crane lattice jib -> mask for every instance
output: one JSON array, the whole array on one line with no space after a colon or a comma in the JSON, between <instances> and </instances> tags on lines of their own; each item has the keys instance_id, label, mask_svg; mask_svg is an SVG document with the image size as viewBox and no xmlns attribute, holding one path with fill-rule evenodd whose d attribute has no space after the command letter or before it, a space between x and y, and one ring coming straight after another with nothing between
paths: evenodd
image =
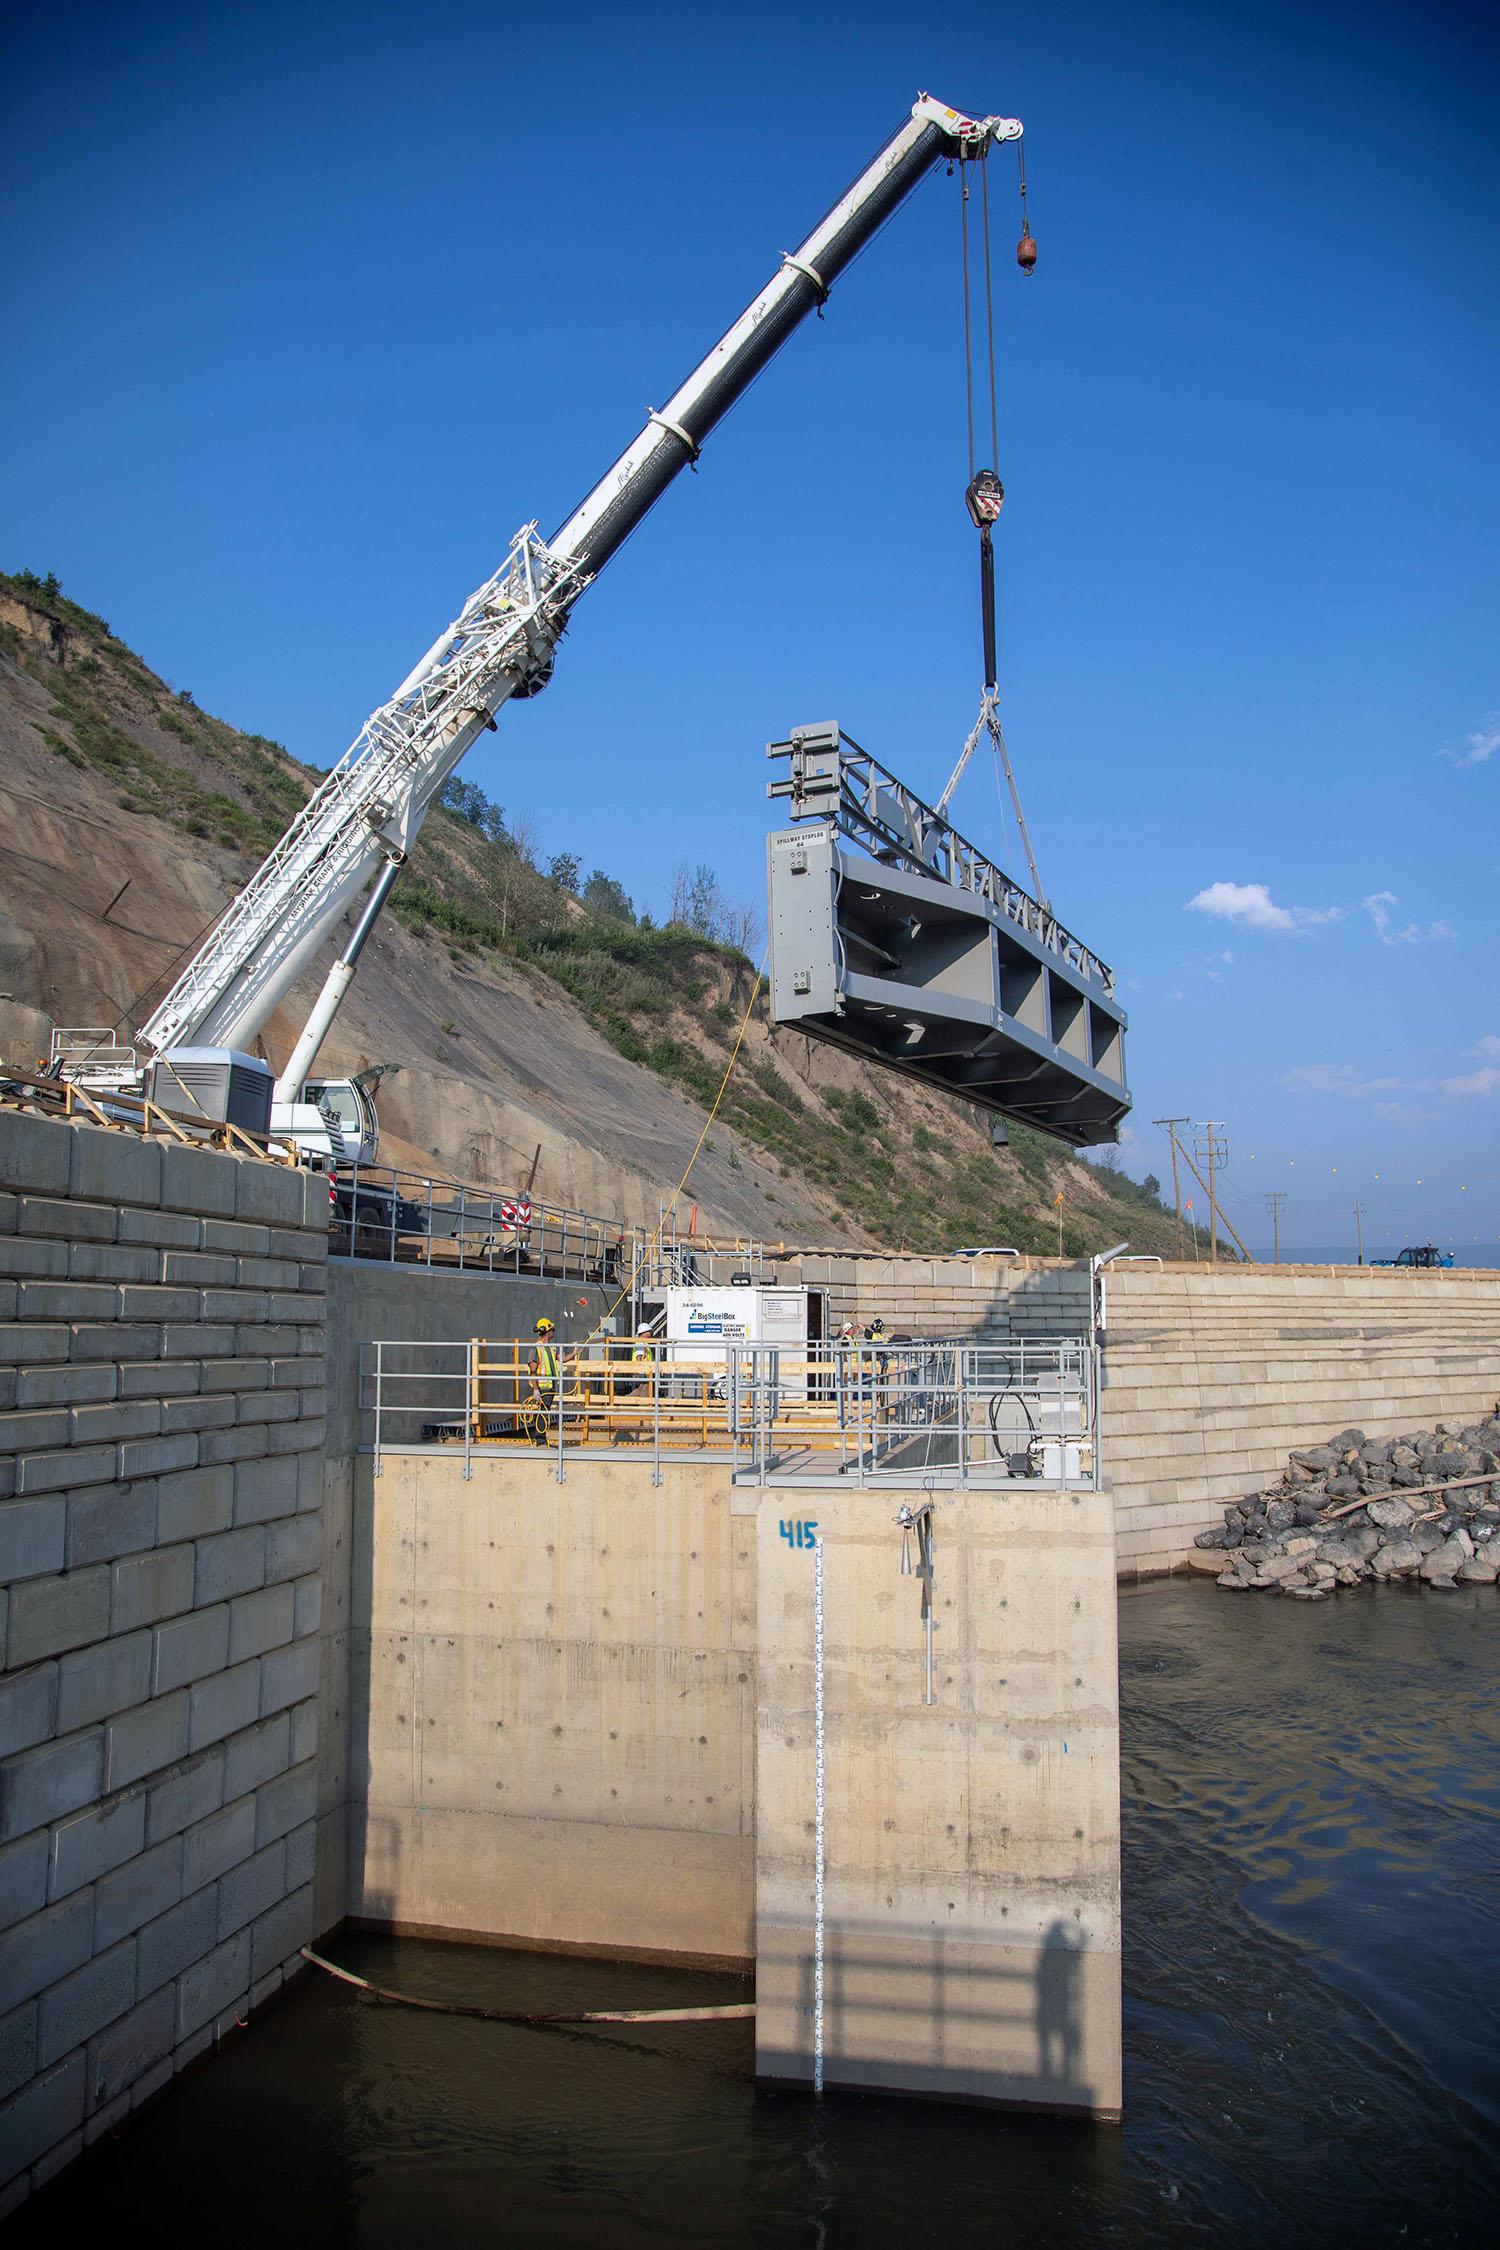
<instances>
[{"instance_id":1,"label":"crane lattice jib","mask_svg":"<svg viewBox=\"0 0 1500 2250\"><path fill-rule=\"evenodd\" d=\"M143 1027L142 1039L156 1051L190 1042L242 1047L252 1040L382 861L405 857L437 795L479 733L512 695L534 693L550 675L554 649L573 602L697 453L707 436L887 219L938 161L956 154L978 157L994 142L1020 138L1019 120L971 119L922 94L905 123L663 407L652 411L633 442L548 543L538 539L534 523L518 534L504 563L359 733Z\"/></svg>"}]
</instances>

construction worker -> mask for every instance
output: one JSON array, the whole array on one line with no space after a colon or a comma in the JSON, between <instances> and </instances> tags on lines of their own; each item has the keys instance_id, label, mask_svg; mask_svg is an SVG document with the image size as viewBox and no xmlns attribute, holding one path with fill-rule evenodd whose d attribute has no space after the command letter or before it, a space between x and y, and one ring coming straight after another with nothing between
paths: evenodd
<instances>
[{"instance_id":1,"label":"construction worker","mask_svg":"<svg viewBox=\"0 0 1500 2250\"><path fill-rule=\"evenodd\" d=\"M554 1342L555 1324L550 1318L543 1316L535 1320L534 1331L537 1341L528 1355L528 1366L531 1376L532 1398L546 1412L550 1412L556 1399L559 1379L559 1356Z\"/></svg>"},{"instance_id":2,"label":"construction worker","mask_svg":"<svg viewBox=\"0 0 1500 2250\"><path fill-rule=\"evenodd\" d=\"M875 1347L875 1362L878 1380L884 1383L889 1367L889 1354L880 1348L889 1342L889 1335L882 1315L877 1314L865 1330L865 1341Z\"/></svg>"}]
</instances>

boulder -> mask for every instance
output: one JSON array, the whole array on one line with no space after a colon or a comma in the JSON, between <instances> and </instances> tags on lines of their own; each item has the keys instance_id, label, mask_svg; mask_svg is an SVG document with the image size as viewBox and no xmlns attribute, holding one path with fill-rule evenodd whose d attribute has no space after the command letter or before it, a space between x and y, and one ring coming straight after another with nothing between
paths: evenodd
<instances>
[{"instance_id":1,"label":"boulder","mask_svg":"<svg viewBox=\"0 0 1500 2250\"><path fill-rule=\"evenodd\" d=\"M1427 1552L1423 1557L1420 1566L1420 1575L1427 1583L1448 1589L1453 1586L1456 1574L1470 1559L1456 1540L1448 1540Z\"/></svg>"},{"instance_id":2,"label":"boulder","mask_svg":"<svg viewBox=\"0 0 1500 2250\"><path fill-rule=\"evenodd\" d=\"M1341 1472L1328 1478L1327 1491L1330 1497L1338 1499L1353 1498L1360 1494L1361 1484L1358 1478L1345 1472Z\"/></svg>"},{"instance_id":3,"label":"boulder","mask_svg":"<svg viewBox=\"0 0 1500 2250\"><path fill-rule=\"evenodd\" d=\"M1338 1458L1333 1448L1329 1446L1293 1450L1288 1459L1293 1469L1309 1472L1326 1472L1334 1467Z\"/></svg>"},{"instance_id":4,"label":"boulder","mask_svg":"<svg viewBox=\"0 0 1500 2250\"><path fill-rule=\"evenodd\" d=\"M1272 1531L1281 1532L1291 1528L1295 1522L1296 1508L1290 1500L1278 1500L1270 1503L1266 1510L1266 1522Z\"/></svg>"},{"instance_id":5,"label":"boulder","mask_svg":"<svg viewBox=\"0 0 1500 2250\"><path fill-rule=\"evenodd\" d=\"M1500 1575L1500 1553L1492 1551L1482 1551L1465 1561L1455 1575L1460 1584L1493 1584Z\"/></svg>"},{"instance_id":6,"label":"boulder","mask_svg":"<svg viewBox=\"0 0 1500 2250\"><path fill-rule=\"evenodd\" d=\"M1311 1557L1315 1554L1318 1543L1315 1538L1301 1533L1294 1533L1283 1541L1283 1553L1301 1560Z\"/></svg>"},{"instance_id":7,"label":"boulder","mask_svg":"<svg viewBox=\"0 0 1500 2250\"><path fill-rule=\"evenodd\" d=\"M1304 1499L1298 1501L1295 1506L1294 1522L1299 1527L1316 1526L1320 1520L1318 1507L1309 1500Z\"/></svg>"},{"instance_id":8,"label":"boulder","mask_svg":"<svg viewBox=\"0 0 1500 2250\"><path fill-rule=\"evenodd\" d=\"M1382 1530L1395 1533L1405 1530L1410 1526L1414 1512L1410 1504L1396 1497L1371 1500L1365 1512L1371 1522Z\"/></svg>"},{"instance_id":9,"label":"boulder","mask_svg":"<svg viewBox=\"0 0 1500 2250\"><path fill-rule=\"evenodd\" d=\"M1200 1549L1222 1549L1226 1543L1226 1528L1221 1526L1208 1529L1195 1536L1194 1546Z\"/></svg>"},{"instance_id":10,"label":"boulder","mask_svg":"<svg viewBox=\"0 0 1500 2250\"><path fill-rule=\"evenodd\" d=\"M1383 1579L1397 1579L1409 1576L1419 1569L1423 1560L1421 1552L1409 1538L1393 1537L1371 1558L1370 1568L1375 1575Z\"/></svg>"},{"instance_id":11,"label":"boulder","mask_svg":"<svg viewBox=\"0 0 1500 2250\"><path fill-rule=\"evenodd\" d=\"M1300 1564L1297 1558L1287 1554L1270 1554L1260 1565L1259 1576L1268 1583L1289 1579L1299 1574Z\"/></svg>"}]
</instances>

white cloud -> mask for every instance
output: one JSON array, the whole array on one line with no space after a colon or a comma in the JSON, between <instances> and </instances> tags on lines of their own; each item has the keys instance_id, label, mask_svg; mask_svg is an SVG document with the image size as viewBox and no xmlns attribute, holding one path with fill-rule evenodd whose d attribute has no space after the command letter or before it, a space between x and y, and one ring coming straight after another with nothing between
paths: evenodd
<instances>
[{"instance_id":1,"label":"white cloud","mask_svg":"<svg viewBox=\"0 0 1500 2250\"><path fill-rule=\"evenodd\" d=\"M1480 1039L1473 1051L1477 1055L1500 1060L1500 1038L1495 1035L1486 1035Z\"/></svg>"},{"instance_id":2,"label":"white cloud","mask_svg":"<svg viewBox=\"0 0 1500 2250\"><path fill-rule=\"evenodd\" d=\"M1396 926L1391 911L1399 902L1396 894L1385 890L1365 896L1361 903L1370 918L1380 942L1388 946L1393 946L1451 939L1457 935L1455 929L1444 920L1436 920L1428 924L1425 930L1417 923L1411 922L1402 927Z\"/></svg>"},{"instance_id":3,"label":"white cloud","mask_svg":"<svg viewBox=\"0 0 1500 2250\"><path fill-rule=\"evenodd\" d=\"M1459 747L1445 746L1440 754L1461 769L1475 768L1488 762L1500 749L1500 712L1490 712L1480 727L1468 733Z\"/></svg>"},{"instance_id":4,"label":"white cloud","mask_svg":"<svg viewBox=\"0 0 1500 2250\"><path fill-rule=\"evenodd\" d=\"M1319 1062L1297 1067L1288 1072L1284 1082L1289 1090L1364 1099L1377 1094L1399 1093L1408 1090L1407 1082L1395 1077L1371 1077L1363 1074L1347 1063Z\"/></svg>"},{"instance_id":5,"label":"white cloud","mask_svg":"<svg viewBox=\"0 0 1500 2250\"><path fill-rule=\"evenodd\" d=\"M1274 902L1267 885L1260 883L1242 884L1220 880L1203 889L1188 901L1186 910L1200 912L1245 928L1278 935L1301 935L1310 928L1342 919L1342 908L1285 907Z\"/></svg>"},{"instance_id":6,"label":"white cloud","mask_svg":"<svg viewBox=\"0 0 1500 2250\"><path fill-rule=\"evenodd\" d=\"M1439 1089L1451 1099L1462 1099L1470 1097L1487 1097L1500 1087L1500 1067L1486 1066L1470 1074L1441 1080Z\"/></svg>"}]
</instances>

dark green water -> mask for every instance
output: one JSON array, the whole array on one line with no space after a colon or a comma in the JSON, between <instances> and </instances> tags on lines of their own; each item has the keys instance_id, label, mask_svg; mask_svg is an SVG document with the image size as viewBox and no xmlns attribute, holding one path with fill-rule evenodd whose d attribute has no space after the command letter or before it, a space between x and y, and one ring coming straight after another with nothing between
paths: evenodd
<instances>
[{"instance_id":1,"label":"dark green water","mask_svg":"<svg viewBox=\"0 0 1500 2250\"><path fill-rule=\"evenodd\" d=\"M78 2230L161 2245L493 2243L522 2245L807 2244L1482 2244L1500 2239L1500 1602L1494 1590L1364 1589L1322 1606L1227 1595L1177 1582L1121 1598L1126 1942L1126 2118L1120 2132L890 2100L757 2094L747 2023L614 2036L533 2032L371 2006L323 1978L310 1984L11 2223L16 2248ZM342 1958L404 1988L507 2006L636 2005L745 1996L733 1981L433 1945L348 1940Z\"/></svg>"}]
</instances>

